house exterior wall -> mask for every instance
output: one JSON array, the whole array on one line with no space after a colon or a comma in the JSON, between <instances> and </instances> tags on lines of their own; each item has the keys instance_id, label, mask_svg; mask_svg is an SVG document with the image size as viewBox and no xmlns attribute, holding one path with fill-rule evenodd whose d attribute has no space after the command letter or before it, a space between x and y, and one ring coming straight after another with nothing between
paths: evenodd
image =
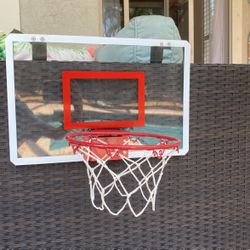
<instances>
[{"instance_id":1,"label":"house exterior wall","mask_svg":"<svg viewBox=\"0 0 250 250\"><path fill-rule=\"evenodd\" d=\"M248 41L248 37L250 33L250 1L244 1L243 4L243 31L242 48L242 63L247 63L248 59L248 47L247 43Z\"/></svg>"},{"instance_id":2,"label":"house exterior wall","mask_svg":"<svg viewBox=\"0 0 250 250\"><path fill-rule=\"evenodd\" d=\"M67 0L20 0L20 8L21 28L22 32L26 33L30 33L74 35L83 35L92 36L101 35L101 30L102 28L100 15L101 5L101 0L73 0L75 1Z\"/></svg>"},{"instance_id":3,"label":"house exterior wall","mask_svg":"<svg viewBox=\"0 0 250 250\"><path fill-rule=\"evenodd\" d=\"M231 63L240 64L246 64L247 62L247 54L248 54L247 50L248 36L250 32L250 4L248 0L242 0L238 1L232 0L231 3Z\"/></svg>"},{"instance_id":4,"label":"house exterior wall","mask_svg":"<svg viewBox=\"0 0 250 250\"><path fill-rule=\"evenodd\" d=\"M1 11L0 18L0 31L7 33L11 31L15 28L16 29L20 29L20 24L19 5L19 0L0 0Z\"/></svg>"}]
</instances>

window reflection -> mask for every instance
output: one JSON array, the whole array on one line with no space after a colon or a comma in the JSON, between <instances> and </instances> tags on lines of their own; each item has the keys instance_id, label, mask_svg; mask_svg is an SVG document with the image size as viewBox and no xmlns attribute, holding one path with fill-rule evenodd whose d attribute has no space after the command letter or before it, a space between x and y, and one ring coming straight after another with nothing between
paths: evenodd
<instances>
[{"instance_id":1,"label":"window reflection","mask_svg":"<svg viewBox=\"0 0 250 250\"><path fill-rule=\"evenodd\" d=\"M114 36L123 26L124 22L123 17L123 0L103 0L103 26L104 36L111 37L109 36Z\"/></svg>"}]
</instances>

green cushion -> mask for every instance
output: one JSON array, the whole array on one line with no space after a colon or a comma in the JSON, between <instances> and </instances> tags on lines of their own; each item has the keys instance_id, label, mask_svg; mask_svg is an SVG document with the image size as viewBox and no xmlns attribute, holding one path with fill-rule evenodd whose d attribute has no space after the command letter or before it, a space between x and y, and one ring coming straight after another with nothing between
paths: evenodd
<instances>
[{"instance_id":1,"label":"green cushion","mask_svg":"<svg viewBox=\"0 0 250 250\"><path fill-rule=\"evenodd\" d=\"M177 28L172 18L162 16L154 15L150 15L148 16L139 16L134 18L122 29L117 33L115 37L124 38L147 38L156 39L177 40L181 39ZM96 61L103 62L129 62L133 63L137 62L142 63L150 63L150 47L134 46L128 46L108 45L104 46L104 47L97 49L95 53L95 57ZM182 49L176 48L164 49L163 59L163 63L181 63L183 57L182 53Z\"/></svg>"}]
</instances>

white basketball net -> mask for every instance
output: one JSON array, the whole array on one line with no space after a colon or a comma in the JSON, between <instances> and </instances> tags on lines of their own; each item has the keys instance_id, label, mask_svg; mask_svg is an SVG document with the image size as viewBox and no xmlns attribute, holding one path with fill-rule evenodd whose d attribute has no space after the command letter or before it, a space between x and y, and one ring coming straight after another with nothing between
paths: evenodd
<instances>
[{"instance_id":1,"label":"white basketball net","mask_svg":"<svg viewBox=\"0 0 250 250\"><path fill-rule=\"evenodd\" d=\"M83 160L86 165L90 188L90 195L93 206L97 209L102 210L107 209L110 214L114 215L118 215L127 207L129 208L135 217L140 216L151 203L152 207L152 210L155 211L155 205L157 190L163 174L163 171L166 166L168 161L175 152L176 148L171 148L167 150L149 151L141 158L131 159L123 155L119 149L112 150L108 150L106 155L101 157L93 152L93 148L71 144L75 153L76 151L83 155ZM114 202L108 202L108 198L112 192L118 194L122 201L122 205L117 208L113 207ZM110 161L115 155L120 157L123 165L122 170L117 173L115 167L109 165L115 161ZM158 162L153 166L149 160L154 156L158 156ZM144 204L138 209L138 194L140 197ZM105 184L102 180L102 175L108 175L110 176L107 183L107 177L105 176ZM127 179L133 179L134 184L132 188ZM98 142L107 143L98 139ZM96 200L97 196L98 196L98 203Z\"/></svg>"}]
</instances>

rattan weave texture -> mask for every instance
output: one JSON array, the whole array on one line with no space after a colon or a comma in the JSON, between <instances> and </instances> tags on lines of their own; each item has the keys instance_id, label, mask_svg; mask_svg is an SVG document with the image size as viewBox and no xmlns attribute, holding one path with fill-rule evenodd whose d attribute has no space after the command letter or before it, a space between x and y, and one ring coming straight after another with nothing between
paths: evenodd
<instances>
[{"instance_id":1,"label":"rattan weave texture","mask_svg":"<svg viewBox=\"0 0 250 250\"><path fill-rule=\"evenodd\" d=\"M37 249L41 248L76 249L175 249L179 248L202 249L243 249L250 248L250 67L246 65L191 65L191 104L190 127L190 150L188 156L171 159L162 179L156 203L156 213L148 209L140 218L135 218L127 211L117 218L106 213L95 210L90 203L88 182L85 169L82 163L14 167L9 161L9 155L7 119L7 107L5 65L0 61L0 205L0 248Z\"/></svg>"}]
</instances>

